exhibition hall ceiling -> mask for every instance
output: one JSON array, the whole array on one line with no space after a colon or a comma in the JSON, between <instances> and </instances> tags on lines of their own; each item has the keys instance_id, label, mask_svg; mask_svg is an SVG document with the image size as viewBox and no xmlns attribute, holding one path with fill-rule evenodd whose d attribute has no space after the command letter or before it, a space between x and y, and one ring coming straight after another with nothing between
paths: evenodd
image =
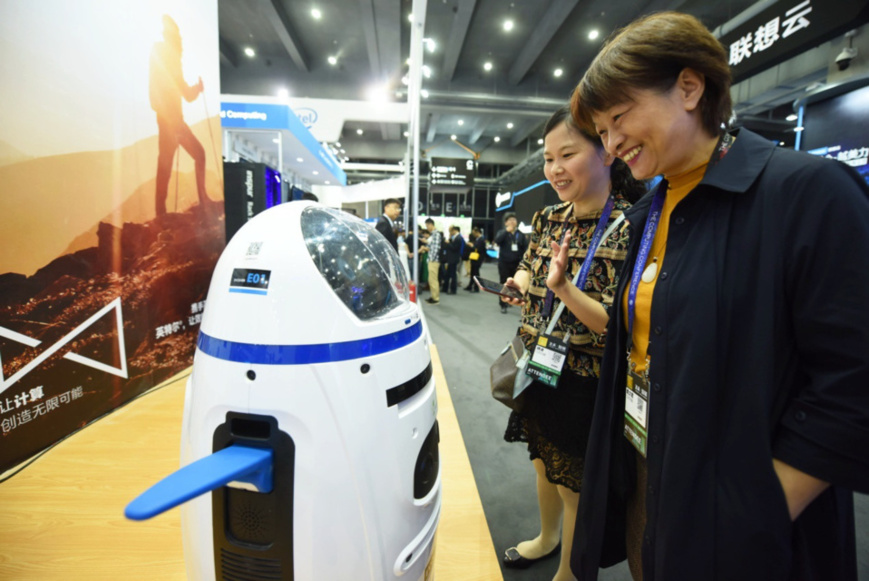
<instances>
[{"instance_id":1,"label":"exhibition hall ceiling","mask_svg":"<svg viewBox=\"0 0 869 581\"><path fill-rule=\"evenodd\" d=\"M423 91L421 129L423 150L456 136L456 141L472 151L501 150L520 156L536 149L542 126L549 114L566 101L582 73L611 32L643 14L670 9L694 14L712 29L726 23L754 4L755 0L471 0L428 0L426 9ZM359 100L374 99L405 100L407 87L401 81L408 71L411 0L219 0L222 93ZM384 159L389 151L404 152L406 126L398 127L347 122L341 138L352 156L357 129L364 129L368 149L358 147L356 157L379 157L369 152L372 140L381 144Z\"/></svg>"}]
</instances>

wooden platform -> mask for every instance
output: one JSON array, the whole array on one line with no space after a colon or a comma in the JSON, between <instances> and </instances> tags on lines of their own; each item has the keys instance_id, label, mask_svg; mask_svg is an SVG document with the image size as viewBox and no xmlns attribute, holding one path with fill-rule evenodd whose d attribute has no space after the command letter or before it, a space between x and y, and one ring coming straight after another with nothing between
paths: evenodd
<instances>
[{"instance_id":1,"label":"wooden platform","mask_svg":"<svg viewBox=\"0 0 869 581\"><path fill-rule=\"evenodd\" d=\"M108 580L115 581L180 581L185 580L179 510L174 510L144 522L130 522L123 517L124 506L157 479L178 469L181 421L186 371L166 385L104 418L56 446L30 466L0 485L0 581ZM503 580L437 351L431 348L439 401L440 447L443 482L443 507L437 538L435 569L436 581L480 581Z\"/></svg>"}]
</instances>

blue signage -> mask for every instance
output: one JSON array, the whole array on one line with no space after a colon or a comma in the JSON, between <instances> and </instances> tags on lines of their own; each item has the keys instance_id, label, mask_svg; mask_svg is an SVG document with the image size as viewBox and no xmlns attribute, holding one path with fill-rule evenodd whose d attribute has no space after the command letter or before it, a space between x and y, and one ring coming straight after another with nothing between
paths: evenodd
<instances>
[{"instance_id":1,"label":"blue signage","mask_svg":"<svg viewBox=\"0 0 869 581\"><path fill-rule=\"evenodd\" d=\"M313 136L299 117L286 105L254 103L239 103L222 103L220 112L221 126L229 128L287 131L313 155L317 158L320 162L338 181L342 185L346 185L346 174L330 151L326 150ZM316 112L309 109L300 109L307 121L316 122Z\"/></svg>"}]
</instances>

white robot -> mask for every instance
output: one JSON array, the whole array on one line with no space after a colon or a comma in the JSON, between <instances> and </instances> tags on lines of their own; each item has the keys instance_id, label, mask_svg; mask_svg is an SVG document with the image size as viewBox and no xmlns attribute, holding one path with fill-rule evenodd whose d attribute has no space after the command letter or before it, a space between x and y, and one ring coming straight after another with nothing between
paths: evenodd
<instances>
[{"instance_id":1,"label":"white robot","mask_svg":"<svg viewBox=\"0 0 869 581\"><path fill-rule=\"evenodd\" d=\"M181 511L187 577L192 580L382 581L400 578L415 581L432 580L434 540L441 509L441 483L438 450L437 404L427 334L417 306L408 299L408 284L396 252L375 229L347 213L302 201L273 208L253 218L233 236L215 267L186 394L182 433L182 467L127 506L127 517L145 519L188 500Z\"/></svg>"}]
</instances>

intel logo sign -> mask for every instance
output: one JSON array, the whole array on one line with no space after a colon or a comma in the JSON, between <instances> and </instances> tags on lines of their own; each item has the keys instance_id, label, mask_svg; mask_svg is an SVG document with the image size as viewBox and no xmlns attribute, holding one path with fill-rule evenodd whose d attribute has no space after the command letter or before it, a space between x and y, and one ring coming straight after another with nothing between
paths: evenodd
<instances>
[{"instance_id":1,"label":"intel logo sign","mask_svg":"<svg viewBox=\"0 0 869 581\"><path fill-rule=\"evenodd\" d=\"M316 123L318 119L318 115L316 111L312 109L308 108L300 108L294 110L295 114L304 125L309 128Z\"/></svg>"}]
</instances>

